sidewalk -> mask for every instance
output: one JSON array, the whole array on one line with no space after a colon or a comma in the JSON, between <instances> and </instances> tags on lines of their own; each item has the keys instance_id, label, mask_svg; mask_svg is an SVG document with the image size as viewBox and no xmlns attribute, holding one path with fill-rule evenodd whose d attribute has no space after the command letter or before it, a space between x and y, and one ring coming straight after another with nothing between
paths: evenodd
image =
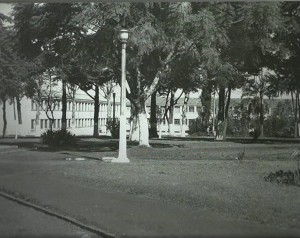
<instances>
[{"instance_id":1,"label":"sidewalk","mask_svg":"<svg viewBox=\"0 0 300 238\"><path fill-rule=\"evenodd\" d=\"M56 153L42 153L43 158L49 157L49 159L38 159L42 156L40 152L28 151L18 157L22 157L22 161L13 161L19 158L15 155L8 154L4 160L0 167L0 188L9 192L14 195L38 205L50 209L59 214L72 217L88 225L94 226L118 237L289 237L293 236L295 237L300 234L290 230L288 231L282 230L277 227L269 227L250 222L230 219L204 210L197 210L156 199L152 199L139 195L133 195L116 191L109 191L104 189L91 187L88 183L84 185L65 179L66 173L63 177L51 172L58 166L62 166L58 161L64 157ZM104 162L98 162L99 166Z\"/></svg>"}]
</instances>

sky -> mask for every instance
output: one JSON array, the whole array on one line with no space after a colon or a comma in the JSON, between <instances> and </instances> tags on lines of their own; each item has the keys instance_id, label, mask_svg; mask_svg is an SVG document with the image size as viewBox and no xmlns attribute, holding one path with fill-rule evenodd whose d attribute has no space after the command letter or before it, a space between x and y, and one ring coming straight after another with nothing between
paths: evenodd
<instances>
[{"instance_id":1,"label":"sky","mask_svg":"<svg viewBox=\"0 0 300 238\"><path fill-rule=\"evenodd\" d=\"M11 4L1 3L0 4L0 12L6 15L8 15L9 11L10 13L12 9L11 8Z\"/></svg>"}]
</instances>

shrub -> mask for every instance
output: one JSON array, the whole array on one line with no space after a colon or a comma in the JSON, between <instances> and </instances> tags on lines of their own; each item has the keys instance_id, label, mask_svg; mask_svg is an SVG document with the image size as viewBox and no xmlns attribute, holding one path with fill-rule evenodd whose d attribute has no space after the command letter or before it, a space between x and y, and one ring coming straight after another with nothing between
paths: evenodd
<instances>
[{"instance_id":1,"label":"shrub","mask_svg":"<svg viewBox=\"0 0 300 238\"><path fill-rule=\"evenodd\" d=\"M252 136L254 140L257 140L261 134L261 130L259 128L255 128L253 132L253 135Z\"/></svg>"},{"instance_id":2,"label":"shrub","mask_svg":"<svg viewBox=\"0 0 300 238\"><path fill-rule=\"evenodd\" d=\"M264 180L268 182L275 182L279 184L283 184L296 185L298 184L300 170L298 168L298 172L297 169L295 172L289 171L285 172L282 170L280 170L274 173L272 172L267 176L264 177Z\"/></svg>"},{"instance_id":3,"label":"shrub","mask_svg":"<svg viewBox=\"0 0 300 238\"><path fill-rule=\"evenodd\" d=\"M274 115L266 119L264 123L264 133L266 136L285 137L292 137L293 135L293 129L294 123L293 118L286 116L280 116Z\"/></svg>"},{"instance_id":4,"label":"shrub","mask_svg":"<svg viewBox=\"0 0 300 238\"><path fill-rule=\"evenodd\" d=\"M110 131L113 138L119 138L119 130L120 124L118 120L116 118L115 123L116 124L114 124L112 119L108 120L107 121L107 130L109 130Z\"/></svg>"},{"instance_id":5,"label":"shrub","mask_svg":"<svg viewBox=\"0 0 300 238\"><path fill-rule=\"evenodd\" d=\"M42 143L51 146L58 146L56 147L72 145L76 144L76 140L75 135L66 130L58 130L56 131L48 130L41 135L42 141Z\"/></svg>"},{"instance_id":6,"label":"shrub","mask_svg":"<svg viewBox=\"0 0 300 238\"><path fill-rule=\"evenodd\" d=\"M190 122L189 128L189 132L187 132L191 135L195 134L202 135L202 134L205 135L207 134L207 128L205 128L205 127L201 121L201 120L199 117L194 120Z\"/></svg>"}]
</instances>

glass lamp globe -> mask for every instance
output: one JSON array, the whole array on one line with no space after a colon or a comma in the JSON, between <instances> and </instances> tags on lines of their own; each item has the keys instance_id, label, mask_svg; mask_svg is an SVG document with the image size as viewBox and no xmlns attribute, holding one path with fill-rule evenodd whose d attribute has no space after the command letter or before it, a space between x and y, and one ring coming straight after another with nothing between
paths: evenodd
<instances>
[{"instance_id":1,"label":"glass lamp globe","mask_svg":"<svg viewBox=\"0 0 300 238\"><path fill-rule=\"evenodd\" d=\"M128 35L128 30L124 29L122 29L121 31L120 29L120 33L119 36L122 43L127 43L128 37L129 33Z\"/></svg>"}]
</instances>

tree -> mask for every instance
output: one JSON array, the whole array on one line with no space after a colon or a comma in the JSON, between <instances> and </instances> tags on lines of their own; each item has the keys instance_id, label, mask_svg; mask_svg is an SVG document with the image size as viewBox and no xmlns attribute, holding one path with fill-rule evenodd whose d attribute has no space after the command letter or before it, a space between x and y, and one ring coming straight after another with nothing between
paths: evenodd
<instances>
[{"instance_id":1,"label":"tree","mask_svg":"<svg viewBox=\"0 0 300 238\"><path fill-rule=\"evenodd\" d=\"M113 78L112 80L109 81L100 86L101 91L104 93L104 98L106 98L107 102L107 124L110 125L108 124L112 123L111 115L112 109L111 98L114 91L114 89L116 85L114 82ZM107 133L112 133L109 129L108 125L107 128ZM111 75L110 77L112 77Z\"/></svg>"},{"instance_id":2,"label":"tree","mask_svg":"<svg viewBox=\"0 0 300 238\"><path fill-rule=\"evenodd\" d=\"M270 65L269 67L276 73L268 78L269 84L268 90L271 96L277 96L275 95L286 93L291 95L293 104L294 124L294 136L299 137L300 119L299 113L300 111L300 85L299 81L300 73L299 67L300 55L299 39L300 31L300 22L299 18L300 14L300 4L297 2L283 2L281 5L281 13L284 19L284 30L273 36L273 39L277 42L278 46L277 48L269 58Z\"/></svg>"},{"instance_id":3,"label":"tree","mask_svg":"<svg viewBox=\"0 0 300 238\"><path fill-rule=\"evenodd\" d=\"M170 68L160 83L160 90L165 89L169 93L171 93L170 103L165 109L165 113L164 117L167 118L168 124L173 124L173 108L177 103L181 96L184 95L184 103L182 107L181 114L181 136L184 137L185 133L184 125L186 124L186 115L187 105L189 98L190 92L195 92L203 84L204 78L204 73L199 66L200 64L199 57L197 52L193 55L191 51L187 53L178 54L176 58L170 63ZM178 90L182 90L180 96L175 99L174 93ZM169 128L170 135L172 133L171 127ZM169 119L167 113L170 112Z\"/></svg>"},{"instance_id":4,"label":"tree","mask_svg":"<svg viewBox=\"0 0 300 238\"><path fill-rule=\"evenodd\" d=\"M211 70L211 74L216 80L216 84L219 88L219 102L218 123L217 138L225 140L228 114L228 109L230 102L230 98L232 89L242 86L248 75L257 75L267 64L267 55L274 51L277 47L272 38L272 35L282 30L282 21L280 11L279 3L271 2L266 3L226 3L216 6L213 10L215 14L217 22L225 26L228 39L230 43L220 48L219 68Z\"/></svg>"},{"instance_id":5,"label":"tree","mask_svg":"<svg viewBox=\"0 0 300 238\"><path fill-rule=\"evenodd\" d=\"M41 96L41 98L37 98L37 107L41 107L44 112L49 120L49 124L51 132L52 131L55 118L54 117L54 111L59 104L60 100L60 94L57 90L58 86L57 81L55 74L55 69L50 69L46 71L43 76L47 79L43 80L43 84L41 90L36 94Z\"/></svg>"},{"instance_id":6,"label":"tree","mask_svg":"<svg viewBox=\"0 0 300 238\"><path fill-rule=\"evenodd\" d=\"M15 28L17 31L18 47L20 52L29 59L34 60L41 59L45 70L54 67L61 70L57 70L57 77L59 77L62 82L62 129L66 130L66 108L67 98L66 91L67 81L66 74L63 72L72 54L77 42L82 36L82 28L77 25L73 20L73 16L77 14L80 10L80 4L60 4L42 3L40 4L16 4L14 7L14 14Z\"/></svg>"},{"instance_id":7,"label":"tree","mask_svg":"<svg viewBox=\"0 0 300 238\"><path fill-rule=\"evenodd\" d=\"M167 4L154 5L156 21L152 24L148 24L135 27L137 36L133 35L132 40L136 45L136 52L141 54L133 59L143 58L145 52L154 52L158 50L164 54L159 54L158 61L158 67L153 72L153 76L149 77L139 68L142 64L138 62L133 62L132 78L128 80L131 87L131 91L136 95L130 95L131 101L136 108L137 115L139 115L139 125L143 125L147 125L146 116L144 106L144 102L159 85L163 74L168 72L168 70L172 69L171 64L179 57L185 54L189 55L202 56L201 61L203 66L214 61L217 46L211 43L214 36L217 35L220 37L215 37L218 43L222 44L226 42L221 28L217 28L213 23L213 15L209 12L205 10L193 11L193 6L189 3L178 3L174 4L166 3ZM148 145L148 136L147 134L148 128L145 127L139 131L141 136L144 131L144 136L140 137L140 144ZM149 17L152 14L143 14ZM152 13L150 11L146 13ZM143 41L140 40L142 37ZM201 65L196 66L201 67Z\"/></svg>"},{"instance_id":8,"label":"tree","mask_svg":"<svg viewBox=\"0 0 300 238\"><path fill-rule=\"evenodd\" d=\"M266 69L263 69L263 70L259 76L255 76L252 78L248 79L247 83L245 85L244 84L242 97L254 97L253 104L255 114L259 115L258 125L261 136L264 136L264 115L265 113L264 108L263 98L266 94L268 85L267 80L267 74Z\"/></svg>"},{"instance_id":9,"label":"tree","mask_svg":"<svg viewBox=\"0 0 300 238\"><path fill-rule=\"evenodd\" d=\"M6 103L9 98L12 102L16 97L17 105L18 123L21 124L22 123L21 110L20 98L24 93L24 89L29 78L30 74L36 70L36 66L34 63L25 60L20 57L15 50L14 47L15 32L8 27L4 27L2 23L2 19L9 19L1 13L0 18L0 82L1 86L0 91L0 97L3 104L2 111L3 109L3 120L4 124L3 127L2 136L4 137L6 133L7 124L6 115Z\"/></svg>"}]
</instances>

